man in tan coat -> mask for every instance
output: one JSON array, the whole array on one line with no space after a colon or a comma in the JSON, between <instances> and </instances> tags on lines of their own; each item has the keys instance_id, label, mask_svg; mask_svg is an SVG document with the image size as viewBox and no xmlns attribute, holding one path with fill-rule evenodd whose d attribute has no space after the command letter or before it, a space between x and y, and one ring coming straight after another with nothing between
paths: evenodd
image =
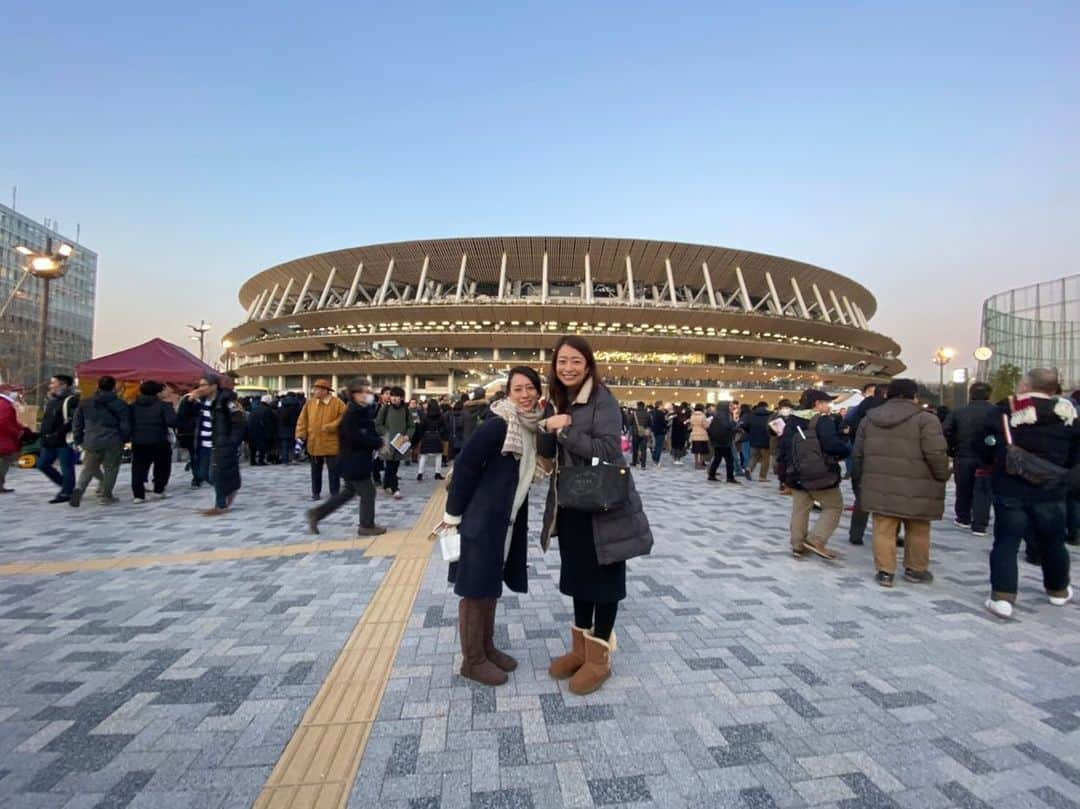
<instances>
[{"instance_id":1,"label":"man in tan coat","mask_svg":"<svg viewBox=\"0 0 1080 809\"><path fill-rule=\"evenodd\" d=\"M319 500L321 496L323 465L327 468L330 496L336 495L340 487L338 468L339 445L338 428L347 408L341 400L334 395L330 382L320 378L314 384L312 397L303 406L296 425L296 438L305 440L311 465L312 500Z\"/></svg>"},{"instance_id":2,"label":"man in tan coat","mask_svg":"<svg viewBox=\"0 0 1080 809\"><path fill-rule=\"evenodd\" d=\"M885 403L867 413L859 427L854 448L854 476L858 482L861 508L873 514L873 545L878 584L885 587L893 586L896 568L896 537L902 522L905 533L905 580L929 584L934 579L929 570L930 546L930 523L943 517L946 484L949 474L947 447L940 421L933 412L923 410L916 402L917 384L911 379L896 379L889 384Z\"/></svg>"}]
</instances>

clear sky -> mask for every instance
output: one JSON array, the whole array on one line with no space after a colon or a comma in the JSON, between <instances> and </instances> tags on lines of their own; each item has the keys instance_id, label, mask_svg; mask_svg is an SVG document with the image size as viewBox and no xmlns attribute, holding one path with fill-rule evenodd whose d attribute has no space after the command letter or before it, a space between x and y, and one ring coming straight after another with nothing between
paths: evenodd
<instances>
[{"instance_id":1,"label":"clear sky","mask_svg":"<svg viewBox=\"0 0 1080 809\"><path fill-rule=\"evenodd\" d=\"M0 172L4 202L17 184L19 210L36 218L51 217L100 253L96 350L100 354L158 335L187 346L185 324L208 319L214 344L242 317L236 295L242 281L260 269L301 255L360 244L430 237L508 234L630 236L711 243L788 256L834 269L867 285L880 302L871 326L899 340L913 376L937 378L929 357L937 345L950 344L967 359L977 345L981 301L992 292L1080 271L1080 3L1055 3L557 3L91 3L21 3L5 17Z\"/></svg>"}]
</instances>

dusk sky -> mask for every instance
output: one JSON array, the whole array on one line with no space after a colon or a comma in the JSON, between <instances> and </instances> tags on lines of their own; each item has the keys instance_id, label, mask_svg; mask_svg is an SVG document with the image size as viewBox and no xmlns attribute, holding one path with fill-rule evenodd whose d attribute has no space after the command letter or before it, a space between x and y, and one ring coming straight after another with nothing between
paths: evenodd
<instances>
[{"instance_id":1,"label":"dusk sky","mask_svg":"<svg viewBox=\"0 0 1080 809\"><path fill-rule=\"evenodd\" d=\"M746 4L508 3L386 4L261 3L103 4L61 1L22 4L5 19L4 126L0 163L4 203L17 184L19 210L39 220L49 216L100 254L95 352L100 355L158 335L191 348L184 325L206 318L213 345L244 316L236 297L242 281L267 266L315 252L378 242L472 235L592 235L702 242L782 255L824 266L862 282L879 300L872 327L899 340L912 376L937 379L929 357L937 345L953 345L972 367L982 300L996 291L1080 271L1080 3Z\"/></svg>"}]
</instances>

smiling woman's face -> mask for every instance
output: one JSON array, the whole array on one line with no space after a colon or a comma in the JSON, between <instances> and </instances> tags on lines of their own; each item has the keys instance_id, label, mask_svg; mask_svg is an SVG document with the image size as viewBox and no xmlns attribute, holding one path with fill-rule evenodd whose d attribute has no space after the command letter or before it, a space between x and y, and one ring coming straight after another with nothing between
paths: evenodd
<instances>
[{"instance_id":1,"label":"smiling woman's face","mask_svg":"<svg viewBox=\"0 0 1080 809\"><path fill-rule=\"evenodd\" d=\"M556 374L559 380L568 388L576 388L583 384L588 373L588 367L585 355L569 345L565 345L560 348L556 358Z\"/></svg>"},{"instance_id":2,"label":"smiling woman's face","mask_svg":"<svg viewBox=\"0 0 1080 809\"><path fill-rule=\"evenodd\" d=\"M539 398L539 394L530 378L520 373L514 375L509 381L509 397L511 401L520 411L527 412L534 410Z\"/></svg>"}]
</instances>

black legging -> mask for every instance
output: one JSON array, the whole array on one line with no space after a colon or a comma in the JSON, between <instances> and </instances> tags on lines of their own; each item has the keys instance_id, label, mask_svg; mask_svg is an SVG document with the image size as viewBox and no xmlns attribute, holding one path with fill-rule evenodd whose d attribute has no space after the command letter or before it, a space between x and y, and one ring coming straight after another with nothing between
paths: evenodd
<instances>
[{"instance_id":1,"label":"black legging","mask_svg":"<svg viewBox=\"0 0 1080 809\"><path fill-rule=\"evenodd\" d=\"M618 602L600 603L580 600L575 598L573 602L576 626L583 629L591 627L594 636L606 641L609 639L614 627L618 609Z\"/></svg>"}]
</instances>

